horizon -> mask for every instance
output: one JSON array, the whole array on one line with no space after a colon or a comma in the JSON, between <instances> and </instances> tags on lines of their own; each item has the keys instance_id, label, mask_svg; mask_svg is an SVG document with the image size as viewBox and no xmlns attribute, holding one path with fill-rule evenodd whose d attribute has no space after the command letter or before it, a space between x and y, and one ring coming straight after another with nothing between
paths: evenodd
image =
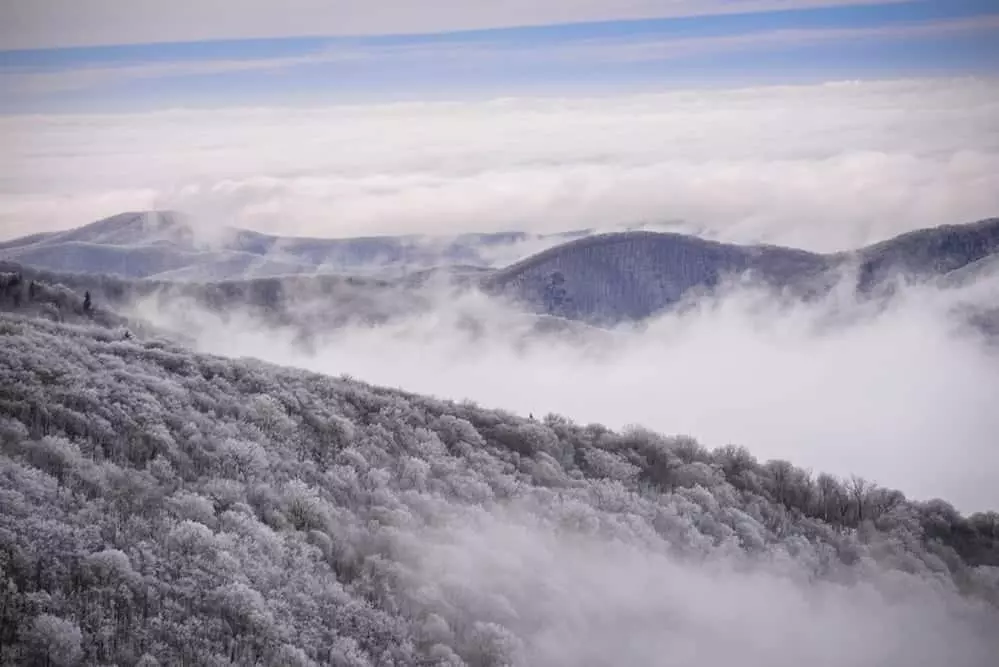
<instances>
[{"instance_id":1,"label":"horizon","mask_svg":"<svg viewBox=\"0 0 999 667\"><path fill-rule=\"evenodd\" d=\"M645 221L598 228L577 228L541 233L536 233L527 228L512 228L489 232L432 233L394 234L390 233L361 236L309 236L274 234L241 227L227 226L214 228L206 238L216 238L219 232L226 234L248 232L282 240L305 241L347 241L373 239L439 240L455 240L468 236L488 236L521 235L542 239L565 236L582 235L582 238L624 234L678 235L691 237L718 243L725 243L694 229L664 229L662 228L682 226L682 221ZM0 236L0 243L8 244L40 235L57 235L61 233L75 231L119 217L141 215L165 215L187 217L188 221L179 221L186 228L197 231L198 220L194 220L183 211L170 209L154 209L137 211L125 211L69 228L7 238ZM776 246L823 255L832 255L859 250L912 233L931 230L937 227L920 227L862 245L835 252L816 252L793 246ZM969 220L943 224L938 227L967 227L999 220L999 215ZM772 245L763 243L743 242L730 242L729 245L752 247ZM570 238L564 243L572 243L580 238ZM205 242L206 247L213 246L214 242Z\"/></svg>"}]
</instances>

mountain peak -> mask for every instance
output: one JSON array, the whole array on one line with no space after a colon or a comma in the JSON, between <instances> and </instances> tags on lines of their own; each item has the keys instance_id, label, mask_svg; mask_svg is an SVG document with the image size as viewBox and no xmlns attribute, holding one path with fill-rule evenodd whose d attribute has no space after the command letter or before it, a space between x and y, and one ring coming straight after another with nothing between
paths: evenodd
<instances>
[{"instance_id":1,"label":"mountain peak","mask_svg":"<svg viewBox=\"0 0 999 667\"><path fill-rule=\"evenodd\" d=\"M46 237L40 243L47 244L70 242L123 245L151 245L161 243L167 243L189 248L193 242L193 230L182 214L174 211L155 211L150 211L121 213L80 227Z\"/></svg>"}]
</instances>

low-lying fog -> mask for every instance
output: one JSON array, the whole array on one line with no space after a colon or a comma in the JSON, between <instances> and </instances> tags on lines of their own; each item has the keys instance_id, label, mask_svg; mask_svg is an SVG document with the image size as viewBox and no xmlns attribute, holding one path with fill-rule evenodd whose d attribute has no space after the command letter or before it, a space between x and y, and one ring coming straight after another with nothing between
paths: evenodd
<instances>
[{"instance_id":1,"label":"low-lying fog","mask_svg":"<svg viewBox=\"0 0 999 667\"><path fill-rule=\"evenodd\" d=\"M525 416L559 413L583 423L598 422L617 428L636 423L667 434L690 434L710 448L731 443L747 446L759 459L783 458L801 466L845 476L855 473L916 498L942 497L967 512L999 507L999 489L992 478L999 465L999 409L999 357L994 346L953 311L957 305L996 303L997 281L959 289L907 287L886 307L859 303L841 289L815 304L789 303L757 289L742 288L636 327L580 335L530 335L531 317L478 293L457 296L444 289L433 293L435 308L379 327L355 326L322 333L307 350L297 343L294 330L270 328L244 314L223 319L208 312L141 304L136 312L162 326L182 328L202 351L232 356L249 356L329 374L347 374L367 382L507 409Z\"/></svg>"}]
</instances>

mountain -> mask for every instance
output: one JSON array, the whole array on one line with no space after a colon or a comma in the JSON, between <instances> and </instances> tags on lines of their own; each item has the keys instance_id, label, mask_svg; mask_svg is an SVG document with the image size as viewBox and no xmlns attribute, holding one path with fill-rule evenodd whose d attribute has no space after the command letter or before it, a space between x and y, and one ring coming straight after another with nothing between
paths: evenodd
<instances>
[{"instance_id":1,"label":"mountain","mask_svg":"<svg viewBox=\"0 0 999 667\"><path fill-rule=\"evenodd\" d=\"M870 289L898 274L902 274L919 279L926 279L957 271L967 266L987 259L999 253L999 218L992 218L964 225L947 225L913 231L841 256L846 261L856 262L859 266L858 283L861 290Z\"/></svg>"},{"instance_id":2,"label":"mountain","mask_svg":"<svg viewBox=\"0 0 999 667\"><path fill-rule=\"evenodd\" d=\"M549 235L532 235L521 232L458 235L447 237L401 236L331 239L274 236L235 228L201 229L181 214L172 211L127 212L68 231L35 235L0 243L0 259L61 272L114 274L130 278L153 278L204 282L294 274L329 273L375 274L389 272L395 275L414 270L453 265L487 265L588 233L584 231Z\"/></svg>"},{"instance_id":3,"label":"mountain","mask_svg":"<svg viewBox=\"0 0 999 667\"><path fill-rule=\"evenodd\" d=\"M201 355L156 337L125 339L96 322L54 322L22 314L0 313L0 665L407 665L593 667L685 663L769 665L940 665L984 667L999 653L999 514L961 515L944 501L916 502L858 478L842 481L779 461L761 462L737 446L708 451L689 438L578 425L552 414L539 421L497 411L256 362Z\"/></svg>"},{"instance_id":4,"label":"mountain","mask_svg":"<svg viewBox=\"0 0 999 667\"><path fill-rule=\"evenodd\" d=\"M530 312L598 325L645 318L674 306L689 296L706 293L735 281L754 281L800 299L821 295L843 279L852 280L859 295L889 294L898 278L920 281L968 282L992 273L986 269L999 253L999 219L920 230L849 252L822 254L770 245L737 245L671 232L636 231L596 234L589 231L530 239L522 234L467 235L433 240L402 237L333 240L280 238L234 229L210 251L200 250L191 230L171 214L125 214L75 230L39 236L22 245L9 245L1 254L13 260L0 264L7 271L60 267L38 275L47 281L89 290L114 307L149 294L187 297L217 310L254 307L277 323L290 323L299 304L324 299L329 308L313 312L316 325L358 320L378 323L425 308L427 301L420 289L429 285L450 290L477 288L511 299ZM549 247L504 268L489 269L467 258L482 260L489 249L509 251L534 243L549 244L573 236L580 237ZM153 272L153 277L132 282L108 273L127 277Z\"/></svg>"},{"instance_id":5,"label":"mountain","mask_svg":"<svg viewBox=\"0 0 999 667\"><path fill-rule=\"evenodd\" d=\"M395 281L331 275L295 276L201 283L127 279L99 274L62 274L0 262L0 311L36 315L56 322L95 323L137 333L145 332L188 342L206 323L201 316L208 313L224 320L233 315L249 316L260 326L288 328L298 343L307 346L316 337L346 326L376 326L404 320L408 317L432 314L442 298L439 289L450 289L455 296L476 283L481 270L429 270ZM472 308L453 311L455 328L474 339L499 330L520 347L554 337L563 342L593 343L606 340L606 332L579 322L559 317L521 312L498 318ZM142 316L150 312L168 315L169 329L160 329ZM84 293L91 294L92 310L83 312ZM126 318L118 312L131 313Z\"/></svg>"},{"instance_id":6,"label":"mountain","mask_svg":"<svg viewBox=\"0 0 999 667\"><path fill-rule=\"evenodd\" d=\"M486 286L514 296L537 310L588 321L605 322L642 319L677 302L692 290L707 291L719 286L725 278L747 273L772 285L805 287L810 281L817 281L833 266L827 258L803 251L770 246L738 246L678 234L646 232L629 232L584 238L547 250L493 274L486 279Z\"/></svg>"},{"instance_id":7,"label":"mountain","mask_svg":"<svg viewBox=\"0 0 999 667\"><path fill-rule=\"evenodd\" d=\"M939 284L944 287L958 287L970 285L976 282L993 278L999 276L999 252L982 258L962 267L943 274L939 280Z\"/></svg>"},{"instance_id":8,"label":"mountain","mask_svg":"<svg viewBox=\"0 0 999 667\"><path fill-rule=\"evenodd\" d=\"M859 294L869 294L892 285L897 278L921 281L932 280L978 262L988 262L999 250L999 218L921 230L849 252L820 254L782 247L726 244L677 233L632 232L591 236L551 248L485 277L483 284L490 290L510 296L535 312L552 313L589 322L610 323L626 320L640 320L676 304L687 295L712 291L727 281L746 279L805 298L825 292L841 278L852 276Z\"/></svg>"},{"instance_id":9,"label":"mountain","mask_svg":"<svg viewBox=\"0 0 999 667\"><path fill-rule=\"evenodd\" d=\"M52 272L0 261L0 275L16 276L21 284L21 303L27 307L32 303L26 288L30 283L50 286L73 294L76 302L81 304L84 292L89 292L96 307L113 311L130 312L138 303L147 302L155 309L170 307L170 312L183 320L191 305L224 318L237 313L250 316L269 326L293 326L303 335L351 324L377 324L425 310L429 306L426 298L417 288L406 288L394 282L370 278L324 274L307 276L289 276L203 283L179 281L133 280L105 274L76 274ZM70 319L76 316L74 309L63 309ZM52 319L64 319L61 315L53 314Z\"/></svg>"}]
</instances>

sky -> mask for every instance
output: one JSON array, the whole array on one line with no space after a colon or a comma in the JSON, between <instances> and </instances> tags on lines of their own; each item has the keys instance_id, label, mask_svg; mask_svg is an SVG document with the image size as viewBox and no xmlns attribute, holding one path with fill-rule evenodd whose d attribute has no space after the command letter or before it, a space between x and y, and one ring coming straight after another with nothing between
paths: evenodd
<instances>
[{"instance_id":1,"label":"sky","mask_svg":"<svg viewBox=\"0 0 999 667\"><path fill-rule=\"evenodd\" d=\"M388 0L365 3L336 1L242 2L238 14L228 2L182 0L175 2L92 0L85 2L4 0L0 34L0 84L4 89L0 112L134 111L178 107L321 104L338 102L633 90L672 85L738 85L920 75L989 74L999 65L999 10L991 0L904 1L824 0L627 0L552 0L548 2L468 2Z\"/></svg>"},{"instance_id":2,"label":"sky","mask_svg":"<svg viewBox=\"0 0 999 667\"><path fill-rule=\"evenodd\" d=\"M175 207L200 217L202 225L235 225L276 233L333 236L524 229L541 231L683 220L690 229L725 240L783 242L818 250L842 249L920 226L967 221L994 214L997 207L997 68L999 64L999 9L993 0L904 1L824 0L566 0L456 3L442 0L240 2L238 12L220 0L133 1L0 0L0 238L72 227L127 210Z\"/></svg>"}]
</instances>

